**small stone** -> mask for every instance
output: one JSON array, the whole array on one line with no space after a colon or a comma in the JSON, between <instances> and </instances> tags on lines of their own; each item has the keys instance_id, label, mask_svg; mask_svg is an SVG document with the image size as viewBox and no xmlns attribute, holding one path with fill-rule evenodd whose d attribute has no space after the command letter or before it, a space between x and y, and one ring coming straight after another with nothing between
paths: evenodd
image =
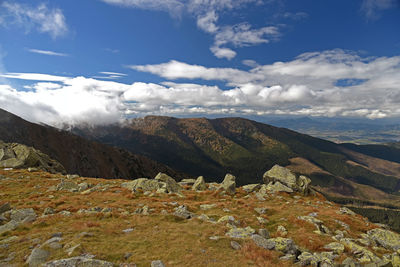
<instances>
[{"instance_id":1,"label":"small stone","mask_svg":"<svg viewBox=\"0 0 400 267\"><path fill-rule=\"evenodd\" d=\"M45 208L45 209L43 213L43 215L48 215L55 214L55 212L53 208L49 207Z\"/></svg>"},{"instance_id":2,"label":"small stone","mask_svg":"<svg viewBox=\"0 0 400 267\"><path fill-rule=\"evenodd\" d=\"M130 232L134 231L134 228L130 228L122 230L122 232L126 233L130 233Z\"/></svg>"},{"instance_id":3,"label":"small stone","mask_svg":"<svg viewBox=\"0 0 400 267\"><path fill-rule=\"evenodd\" d=\"M207 189L207 187L203 176L199 176L194 183L192 187L192 190L195 191L203 191Z\"/></svg>"},{"instance_id":4,"label":"small stone","mask_svg":"<svg viewBox=\"0 0 400 267\"><path fill-rule=\"evenodd\" d=\"M266 213L268 210L267 208L254 208L254 209L257 213L261 215Z\"/></svg>"},{"instance_id":5,"label":"small stone","mask_svg":"<svg viewBox=\"0 0 400 267\"><path fill-rule=\"evenodd\" d=\"M258 220L260 224L267 224L268 222L268 220L262 217L257 217L257 221Z\"/></svg>"},{"instance_id":6,"label":"small stone","mask_svg":"<svg viewBox=\"0 0 400 267\"><path fill-rule=\"evenodd\" d=\"M288 234L287 230L284 226L280 225L277 227L277 232L281 234L282 236L286 236Z\"/></svg>"},{"instance_id":7,"label":"small stone","mask_svg":"<svg viewBox=\"0 0 400 267\"><path fill-rule=\"evenodd\" d=\"M240 250L242 248L240 244L239 243L235 241L231 241L231 243L230 243L232 248L235 250Z\"/></svg>"},{"instance_id":8,"label":"small stone","mask_svg":"<svg viewBox=\"0 0 400 267\"><path fill-rule=\"evenodd\" d=\"M212 236L208 238L211 240L215 240L216 241L220 239L220 237L218 236Z\"/></svg>"},{"instance_id":9,"label":"small stone","mask_svg":"<svg viewBox=\"0 0 400 267\"><path fill-rule=\"evenodd\" d=\"M165 267L164 263L160 260L156 260L151 262L151 267Z\"/></svg>"}]
</instances>

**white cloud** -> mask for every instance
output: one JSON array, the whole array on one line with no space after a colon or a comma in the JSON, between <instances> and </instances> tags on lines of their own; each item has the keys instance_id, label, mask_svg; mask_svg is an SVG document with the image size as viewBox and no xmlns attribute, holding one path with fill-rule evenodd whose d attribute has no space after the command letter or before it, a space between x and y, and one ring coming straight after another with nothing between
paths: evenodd
<instances>
[{"instance_id":1,"label":"white cloud","mask_svg":"<svg viewBox=\"0 0 400 267\"><path fill-rule=\"evenodd\" d=\"M28 49L29 52L40 54L52 56L60 56L64 57L68 56L68 54L62 53L46 50L32 49Z\"/></svg>"},{"instance_id":2,"label":"white cloud","mask_svg":"<svg viewBox=\"0 0 400 267\"><path fill-rule=\"evenodd\" d=\"M137 82L130 84L92 79L83 77L67 77L30 73L7 73L0 76L9 78L35 81L24 91L18 91L7 85L0 85L0 106L30 120L43 122L53 125L64 122L71 123L87 122L92 123L103 123L116 122L127 114L143 115L147 114L182 115L194 114L255 115L277 114L317 116L346 116L371 118L400 117L400 109L398 105L400 98L399 86L400 82L400 56L372 58L363 58L354 53L341 50L306 53L290 61L258 66L247 71L231 68L211 68L174 61L155 65L133 66L136 70L149 72L171 80L177 79L208 80L207 84L181 83L167 81L160 84ZM345 86L336 86L337 81L345 79L363 81L358 83L350 83ZM225 82L228 89L223 90L219 86L211 84L213 80Z\"/></svg>"},{"instance_id":3,"label":"white cloud","mask_svg":"<svg viewBox=\"0 0 400 267\"><path fill-rule=\"evenodd\" d=\"M248 60L243 60L242 63L243 64L247 66L255 68L256 67L260 65L254 60L246 59Z\"/></svg>"},{"instance_id":4,"label":"white cloud","mask_svg":"<svg viewBox=\"0 0 400 267\"><path fill-rule=\"evenodd\" d=\"M127 76L127 74L115 72L101 71L103 72L99 72L99 73L107 75L122 76Z\"/></svg>"},{"instance_id":5,"label":"white cloud","mask_svg":"<svg viewBox=\"0 0 400 267\"><path fill-rule=\"evenodd\" d=\"M236 56L237 54L236 52L229 48L216 46L214 46L210 48L210 49L214 55L218 58L225 58L229 60L230 60Z\"/></svg>"},{"instance_id":6,"label":"white cloud","mask_svg":"<svg viewBox=\"0 0 400 267\"><path fill-rule=\"evenodd\" d=\"M61 9L56 8L50 9L46 4L42 3L35 7L29 5L21 4L13 2L5 1L0 6L1 7L0 14L0 24L7 27L10 25L16 25L25 29L28 33L33 27L40 32L50 34L54 38L62 36L68 32L68 29L65 18Z\"/></svg>"},{"instance_id":7,"label":"white cloud","mask_svg":"<svg viewBox=\"0 0 400 267\"><path fill-rule=\"evenodd\" d=\"M381 11L395 7L399 5L399 4L398 0L363 0L361 8L362 13L363 12L367 19L375 20L379 18L381 15Z\"/></svg>"},{"instance_id":8,"label":"white cloud","mask_svg":"<svg viewBox=\"0 0 400 267\"><path fill-rule=\"evenodd\" d=\"M198 17L197 20L197 26L204 31L209 33L213 33L217 32L219 28L215 23L217 22L218 18L218 16L215 11L210 11L203 15Z\"/></svg>"}]
</instances>

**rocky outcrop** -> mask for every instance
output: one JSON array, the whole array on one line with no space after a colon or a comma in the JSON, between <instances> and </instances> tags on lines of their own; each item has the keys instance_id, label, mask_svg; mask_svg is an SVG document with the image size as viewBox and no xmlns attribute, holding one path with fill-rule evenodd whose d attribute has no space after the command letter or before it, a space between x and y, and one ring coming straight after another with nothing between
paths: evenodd
<instances>
[{"instance_id":1,"label":"rocky outcrop","mask_svg":"<svg viewBox=\"0 0 400 267\"><path fill-rule=\"evenodd\" d=\"M23 145L15 143L5 143L0 140L0 167L7 168L36 168L45 171L53 173L66 173L65 168L58 162L52 159L47 155L36 149Z\"/></svg>"},{"instance_id":2,"label":"rocky outcrop","mask_svg":"<svg viewBox=\"0 0 400 267\"><path fill-rule=\"evenodd\" d=\"M281 191L290 193L294 191L301 193L304 195L308 195L310 192L310 186L311 180L307 177L302 175L298 176L286 168L278 165L275 165L268 171L263 175L263 180L265 184L267 184L268 189L275 192L279 192Z\"/></svg>"},{"instance_id":3,"label":"rocky outcrop","mask_svg":"<svg viewBox=\"0 0 400 267\"><path fill-rule=\"evenodd\" d=\"M387 249L389 249L395 251L400 250L400 235L391 231L383 229L378 228L368 231L367 233L370 239L371 239L381 246Z\"/></svg>"}]
</instances>

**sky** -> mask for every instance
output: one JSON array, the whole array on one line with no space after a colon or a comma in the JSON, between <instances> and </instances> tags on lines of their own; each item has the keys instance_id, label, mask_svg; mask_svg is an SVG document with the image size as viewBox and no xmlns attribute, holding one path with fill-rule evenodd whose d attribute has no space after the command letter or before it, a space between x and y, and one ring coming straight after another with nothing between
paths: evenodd
<instances>
[{"instance_id":1,"label":"sky","mask_svg":"<svg viewBox=\"0 0 400 267\"><path fill-rule=\"evenodd\" d=\"M103 124L118 122L125 118L149 115L159 115L195 117L236 116L310 116L375 120L400 117L400 0L189 0L95 0L81 1L59 0L0 0L0 107L28 120L54 125L86 123Z\"/></svg>"}]
</instances>

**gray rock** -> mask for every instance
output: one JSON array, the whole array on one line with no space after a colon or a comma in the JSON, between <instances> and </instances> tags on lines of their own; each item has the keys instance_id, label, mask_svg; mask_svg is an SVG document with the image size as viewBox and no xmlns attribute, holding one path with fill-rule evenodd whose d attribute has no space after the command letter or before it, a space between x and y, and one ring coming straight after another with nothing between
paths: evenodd
<instances>
[{"instance_id":1,"label":"gray rock","mask_svg":"<svg viewBox=\"0 0 400 267\"><path fill-rule=\"evenodd\" d=\"M162 173L158 173L156 177L154 179L163 183L164 183L161 188L162 189L164 188L166 191L166 193L177 193L181 192L182 188L174 179L166 174Z\"/></svg>"},{"instance_id":2,"label":"gray rock","mask_svg":"<svg viewBox=\"0 0 400 267\"><path fill-rule=\"evenodd\" d=\"M0 226L0 235L6 232L15 230L21 223L13 220L11 220L11 221L5 224Z\"/></svg>"},{"instance_id":3,"label":"gray rock","mask_svg":"<svg viewBox=\"0 0 400 267\"><path fill-rule=\"evenodd\" d=\"M216 207L216 204L202 204L201 206L200 204L200 209L203 210L208 210Z\"/></svg>"},{"instance_id":4,"label":"gray rock","mask_svg":"<svg viewBox=\"0 0 400 267\"><path fill-rule=\"evenodd\" d=\"M242 248L240 244L239 243L235 241L231 241L231 243L230 243L232 248L236 250L240 250Z\"/></svg>"},{"instance_id":5,"label":"gray rock","mask_svg":"<svg viewBox=\"0 0 400 267\"><path fill-rule=\"evenodd\" d=\"M35 212L32 208L28 208L26 209L12 210L10 216L11 220L24 223L27 222L31 222L35 220L37 216Z\"/></svg>"},{"instance_id":6,"label":"gray rock","mask_svg":"<svg viewBox=\"0 0 400 267\"><path fill-rule=\"evenodd\" d=\"M196 179L183 179L178 183L182 186L192 186L196 181Z\"/></svg>"},{"instance_id":7,"label":"gray rock","mask_svg":"<svg viewBox=\"0 0 400 267\"><path fill-rule=\"evenodd\" d=\"M251 193L260 189L261 188L261 184L250 184L242 186L243 190L248 193Z\"/></svg>"},{"instance_id":8,"label":"gray rock","mask_svg":"<svg viewBox=\"0 0 400 267\"><path fill-rule=\"evenodd\" d=\"M164 263L160 260L156 260L151 262L151 267L165 267Z\"/></svg>"},{"instance_id":9,"label":"gray rock","mask_svg":"<svg viewBox=\"0 0 400 267\"><path fill-rule=\"evenodd\" d=\"M241 238L239 239L247 238L251 236L255 233L255 230L249 226L245 228L235 228L235 227L230 229L226 234L226 236L233 238Z\"/></svg>"},{"instance_id":10,"label":"gray rock","mask_svg":"<svg viewBox=\"0 0 400 267\"><path fill-rule=\"evenodd\" d=\"M207 187L203 176L199 176L195 181L195 182L192 187L192 190L197 191L203 191L207 189Z\"/></svg>"},{"instance_id":11,"label":"gray rock","mask_svg":"<svg viewBox=\"0 0 400 267\"><path fill-rule=\"evenodd\" d=\"M227 193L231 195L234 195L236 191L236 181L235 183L236 177L230 174L226 174L226 175L223 181L220 185L220 188L224 190Z\"/></svg>"},{"instance_id":12,"label":"gray rock","mask_svg":"<svg viewBox=\"0 0 400 267\"><path fill-rule=\"evenodd\" d=\"M60 183L56 186L56 190L59 191L63 191L78 192L79 190L79 186L75 182L68 180L66 180L62 179Z\"/></svg>"},{"instance_id":13,"label":"gray rock","mask_svg":"<svg viewBox=\"0 0 400 267\"><path fill-rule=\"evenodd\" d=\"M31 253L26 262L30 267L34 267L41 266L41 264L45 263L50 256L50 252L40 248L34 248Z\"/></svg>"},{"instance_id":14,"label":"gray rock","mask_svg":"<svg viewBox=\"0 0 400 267\"><path fill-rule=\"evenodd\" d=\"M266 239L269 239L270 238L270 234L268 230L266 229L259 229L257 232L259 235Z\"/></svg>"},{"instance_id":15,"label":"gray rock","mask_svg":"<svg viewBox=\"0 0 400 267\"><path fill-rule=\"evenodd\" d=\"M260 235L256 234L255 234L251 236L251 237L255 244L260 247L266 249L271 250L275 248L275 242L271 241L273 240L267 239L265 238Z\"/></svg>"},{"instance_id":16,"label":"gray rock","mask_svg":"<svg viewBox=\"0 0 400 267\"><path fill-rule=\"evenodd\" d=\"M387 249L389 249L395 251L400 250L400 235L391 231L378 228L371 230L367 232L368 236L379 245Z\"/></svg>"}]
</instances>

